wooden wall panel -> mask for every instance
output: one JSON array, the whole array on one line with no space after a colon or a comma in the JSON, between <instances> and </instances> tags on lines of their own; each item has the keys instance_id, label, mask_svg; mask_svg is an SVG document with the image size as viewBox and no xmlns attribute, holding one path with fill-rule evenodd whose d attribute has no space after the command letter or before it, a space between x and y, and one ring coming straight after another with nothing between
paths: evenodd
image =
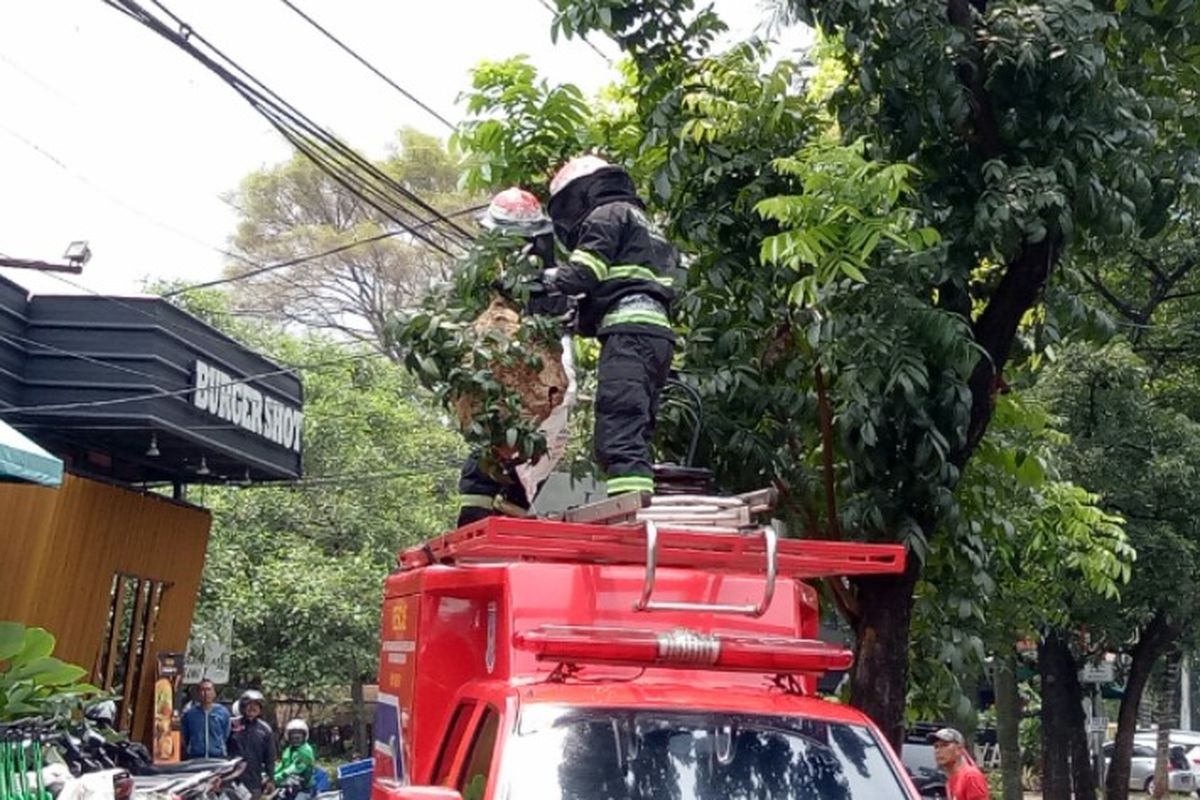
<instances>
[{"instance_id":1,"label":"wooden wall panel","mask_svg":"<svg viewBox=\"0 0 1200 800\"><path fill-rule=\"evenodd\" d=\"M137 492L67 474L58 490L15 484L0 484L0 618L44 627L58 638L57 656L91 669L103 646L113 575L122 573L165 583L153 641L154 651L185 650L202 571L211 521L209 511L150 494ZM152 689L154 668L140 676L139 698Z\"/></svg>"}]
</instances>

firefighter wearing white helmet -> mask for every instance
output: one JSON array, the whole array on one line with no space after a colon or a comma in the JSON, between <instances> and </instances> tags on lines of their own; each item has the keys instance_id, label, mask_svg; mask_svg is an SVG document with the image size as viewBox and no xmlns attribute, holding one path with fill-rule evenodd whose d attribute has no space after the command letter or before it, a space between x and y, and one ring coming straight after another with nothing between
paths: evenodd
<instances>
[{"instance_id":1,"label":"firefighter wearing white helmet","mask_svg":"<svg viewBox=\"0 0 1200 800\"><path fill-rule=\"evenodd\" d=\"M653 226L627 172L597 156L585 155L568 161L551 180L548 211L558 239L571 253L568 263L559 268L549 283L560 292L578 298L578 332L599 338L602 344L595 401L594 449L597 462L606 475L608 495L654 490L650 448L660 396L670 371L674 340L669 311L674 298L673 282L679 272L677 251Z\"/></svg>"},{"instance_id":2,"label":"firefighter wearing white helmet","mask_svg":"<svg viewBox=\"0 0 1200 800\"><path fill-rule=\"evenodd\" d=\"M556 258L552 223L534 194L518 187L512 187L495 195L479 221L485 229L525 239L524 254L538 262L546 275L553 276ZM520 478L517 465L506 465L504 476L491 476L480 467L480 452L473 452L464 463L459 480L460 509L457 522L460 527L490 516L511 512L526 512L532 502L531 491ZM560 316L566 312L566 298L555 292L549 292L540 281L532 290L523 312L536 315ZM568 351L564 349L564 358L569 357Z\"/></svg>"}]
</instances>

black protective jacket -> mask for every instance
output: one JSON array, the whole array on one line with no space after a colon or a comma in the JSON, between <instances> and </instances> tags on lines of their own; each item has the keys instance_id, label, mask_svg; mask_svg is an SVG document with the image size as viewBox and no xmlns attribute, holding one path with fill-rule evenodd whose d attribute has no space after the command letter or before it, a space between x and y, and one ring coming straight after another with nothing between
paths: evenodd
<instances>
[{"instance_id":1,"label":"black protective jacket","mask_svg":"<svg viewBox=\"0 0 1200 800\"><path fill-rule=\"evenodd\" d=\"M274 772L276 756L275 736L269 725L260 717L252 721L244 717L237 717L232 721L229 742L229 755L240 757L245 761L246 767L240 778L240 782L248 789L255 793L262 792L264 779L270 779Z\"/></svg>"},{"instance_id":2,"label":"black protective jacket","mask_svg":"<svg viewBox=\"0 0 1200 800\"><path fill-rule=\"evenodd\" d=\"M669 314L674 295L673 282L681 278L677 251L650 223L629 175L619 167L610 167L573 181L552 198L548 209L560 241L571 251L569 262L559 267L551 287L565 295L580 296L578 327L580 334L593 336L616 332L645 334L674 339Z\"/></svg>"}]
</instances>

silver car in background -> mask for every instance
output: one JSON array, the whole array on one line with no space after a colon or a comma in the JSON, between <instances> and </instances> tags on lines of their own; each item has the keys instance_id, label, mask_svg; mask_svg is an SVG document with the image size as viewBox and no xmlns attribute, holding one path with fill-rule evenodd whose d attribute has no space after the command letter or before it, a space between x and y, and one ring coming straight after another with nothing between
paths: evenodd
<instances>
[{"instance_id":1,"label":"silver car in background","mask_svg":"<svg viewBox=\"0 0 1200 800\"><path fill-rule=\"evenodd\" d=\"M1156 763L1156 749L1154 743L1148 742L1143 738L1135 737L1130 773L1129 788L1140 791L1151 792L1153 788L1153 782ZM1169 750L1169 791L1173 792L1192 793L1196 792L1197 784L1183 746L1172 744ZM1115 744L1110 742L1104 745L1103 751L1106 762L1110 762Z\"/></svg>"},{"instance_id":2,"label":"silver car in background","mask_svg":"<svg viewBox=\"0 0 1200 800\"><path fill-rule=\"evenodd\" d=\"M1176 730L1170 730L1169 740L1170 746L1178 746L1183 749L1193 775L1198 795L1200 792L1200 732L1196 731ZM1134 738L1135 742L1148 745L1153 748L1157 746L1157 733L1153 731L1140 731L1135 733Z\"/></svg>"}]
</instances>

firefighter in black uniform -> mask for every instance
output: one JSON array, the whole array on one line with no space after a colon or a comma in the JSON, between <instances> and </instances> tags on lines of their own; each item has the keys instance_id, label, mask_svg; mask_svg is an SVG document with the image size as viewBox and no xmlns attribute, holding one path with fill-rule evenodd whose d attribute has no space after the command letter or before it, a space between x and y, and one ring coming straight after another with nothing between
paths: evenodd
<instances>
[{"instance_id":1,"label":"firefighter in black uniform","mask_svg":"<svg viewBox=\"0 0 1200 800\"><path fill-rule=\"evenodd\" d=\"M548 275L554 276L555 250L552 224L544 213L537 197L528 191L513 187L497 194L480 220L483 227L526 240L526 248L528 256L538 259ZM460 509L457 525L462 526L510 510L527 511L532 503L515 472L515 464L505 465L504 475L498 478L491 476L480 467L480 452L474 451L464 463L459 479ZM525 311L531 314L551 314L557 316L566 312L566 297L545 291L543 287L534 287Z\"/></svg>"},{"instance_id":2,"label":"firefighter in black uniform","mask_svg":"<svg viewBox=\"0 0 1200 800\"><path fill-rule=\"evenodd\" d=\"M671 283L679 270L677 250L651 225L628 172L593 155L571 159L552 179L548 209L558 239L570 252L569 260L546 281L553 288L578 300L577 333L598 337L602 344L595 401L594 452L606 477L608 495L655 490L649 451L660 397L670 370L675 337L668 314L675 295Z\"/></svg>"}]
</instances>

